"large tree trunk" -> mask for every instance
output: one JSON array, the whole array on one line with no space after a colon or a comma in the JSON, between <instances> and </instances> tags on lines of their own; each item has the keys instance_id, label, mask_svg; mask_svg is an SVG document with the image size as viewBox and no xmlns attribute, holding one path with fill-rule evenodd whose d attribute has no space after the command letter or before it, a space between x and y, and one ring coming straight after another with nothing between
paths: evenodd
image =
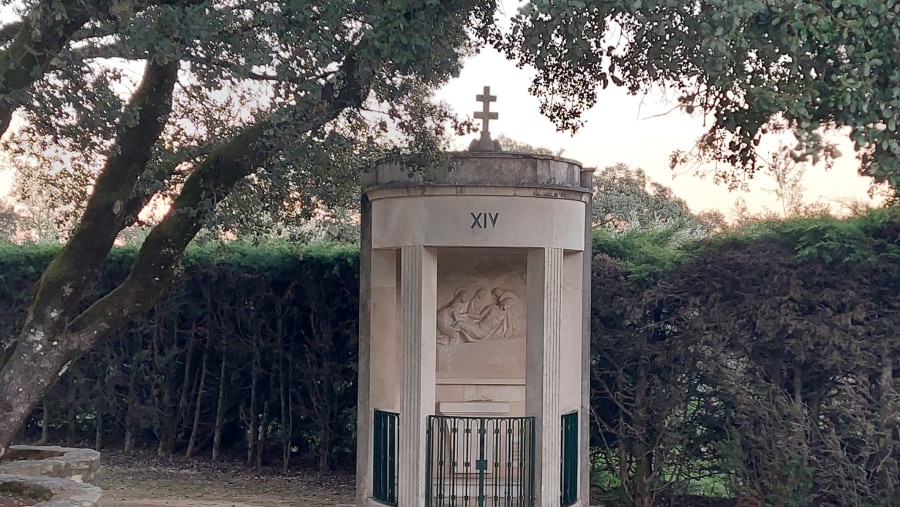
<instances>
[{"instance_id":1,"label":"large tree trunk","mask_svg":"<svg viewBox=\"0 0 900 507\"><path fill-rule=\"evenodd\" d=\"M170 279L157 269L152 274L159 277L160 284L149 283L141 289L132 283L126 289L130 298L105 297L81 313L82 298L96 278L96 271L106 257L119 231L135 219L145 200L134 200L133 188L152 155L152 149L159 137L171 111L171 100L179 65L176 61L159 64L151 62L147 64L143 80L133 96L130 104L137 112L134 123L120 132L116 140L118 151L111 154L96 181L81 221L68 242L45 270L38 284L21 333L7 345L0 359L0 420L0 459L4 455L13 437L37 404L58 379L68 363L85 353L95 343L126 323L132 310L139 307L132 298L157 298ZM118 313L109 308L109 301L118 303Z\"/></svg>"},{"instance_id":2,"label":"large tree trunk","mask_svg":"<svg viewBox=\"0 0 900 507\"><path fill-rule=\"evenodd\" d=\"M13 438L18 432L33 409L46 393L49 388L57 381L58 377L54 372L59 372L68 361L65 355L56 350L45 351L45 334L40 328L34 327L24 334L14 352L0 372L0 411L3 415L0 419L0 459L4 455Z\"/></svg>"},{"instance_id":3,"label":"large tree trunk","mask_svg":"<svg viewBox=\"0 0 900 507\"><path fill-rule=\"evenodd\" d=\"M293 137L309 132L335 119L346 108L358 108L369 93L376 62L360 62L356 54L345 57L328 84L318 83L319 93L313 93L302 103L292 104L247 126L195 165L162 220L150 232L141 247L129 276L118 286L85 308L85 300L119 232L132 223L155 192L154 185L139 185L171 111L173 91L180 63L161 54L147 60L144 76L129 104L129 121L122 123L109 155L95 182L81 219L70 238L43 273L20 333L8 343L0 358L0 458L48 389L53 386L67 365L155 303L174 278L185 248L236 184L282 150ZM0 80L5 88L10 83L7 68L20 73L23 63L32 62L28 80L10 92L23 90L37 79L56 54L52 50L41 54L42 61L35 61L26 40L36 31L23 26L17 37L26 42L24 59L11 66L12 48L23 48L14 41L0 52ZM6 88L0 89L0 132L4 131L14 106L8 99ZM44 40L52 45L63 45L72 32L66 28L60 41ZM87 13L95 12L90 1L81 4ZM61 23L78 23L71 12Z\"/></svg>"}]
</instances>

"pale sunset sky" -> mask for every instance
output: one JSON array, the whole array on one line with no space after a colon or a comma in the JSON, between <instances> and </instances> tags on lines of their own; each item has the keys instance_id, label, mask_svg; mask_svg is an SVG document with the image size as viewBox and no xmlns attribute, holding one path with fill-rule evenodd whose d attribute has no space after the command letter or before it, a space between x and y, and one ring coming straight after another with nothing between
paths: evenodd
<instances>
[{"instance_id":1,"label":"pale sunset sky","mask_svg":"<svg viewBox=\"0 0 900 507\"><path fill-rule=\"evenodd\" d=\"M469 116L482 105L474 100L485 86L490 86L492 94L498 96L498 101L491 104L492 111L499 111L499 119L492 121L490 130L495 138L499 133L521 142L556 150L562 149L564 157L578 160L587 167L603 168L621 162L643 170L654 180L670 187L696 212L711 209L721 210L728 217L737 197L745 197L751 211L760 211L764 207L780 209L773 193L774 182L762 176L750 183L751 192L730 191L725 187L685 172L674 177L668 166L669 156L675 150L689 150L704 131L703 118L690 116L678 110L672 111L673 104L659 95L634 97L613 86L599 92L598 103L584 117L586 123L575 135L557 132L552 123L540 114L538 101L527 93L533 71L520 69L493 50L487 49L468 60L461 75L438 91L437 99L446 101L461 115ZM832 170L827 171L821 166L807 168L804 180L807 202L820 201L830 204L833 210L840 211L842 202L854 200L868 202L869 180L857 175L858 164L849 141L839 147L843 155ZM8 192L12 175L0 169L0 197ZM0 25L11 21L8 8L0 12ZM457 149L465 149L468 139L457 139Z\"/></svg>"},{"instance_id":2,"label":"pale sunset sky","mask_svg":"<svg viewBox=\"0 0 900 507\"><path fill-rule=\"evenodd\" d=\"M700 178L685 170L675 177L669 167L669 155L676 150L689 151L705 129L702 117L692 117L679 110L671 111L674 104L660 95L635 97L613 86L599 92L597 105L584 116L586 123L575 135L557 132L552 123L540 114L538 101L527 92L534 71L520 69L493 50L486 50L467 62L459 78L452 81L438 93L438 97L452 105L457 112L470 115L482 106L474 98L487 85L498 98L491 110L499 112L499 119L491 122L490 131L494 137L500 134L532 145L564 150L563 156L577 160L587 167L596 167L600 170L619 162L642 169L654 180L670 187L696 212L715 208L728 215L737 197L745 197L751 211L759 211L764 206L780 210L773 194L767 191L774 188L775 182L761 175L750 183L750 192L730 191L724 186L714 184L711 178ZM803 179L807 201L821 201L832 204L833 209L838 210L841 202L849 200L871 201L867 194L871 181L858 175L858 164L850 141L839 144L843 156L838 159L833 169L826 171L823 164L807 168ZM464 148L469 142L459 139L458 148Z\"/></svg>"}]
</instances>

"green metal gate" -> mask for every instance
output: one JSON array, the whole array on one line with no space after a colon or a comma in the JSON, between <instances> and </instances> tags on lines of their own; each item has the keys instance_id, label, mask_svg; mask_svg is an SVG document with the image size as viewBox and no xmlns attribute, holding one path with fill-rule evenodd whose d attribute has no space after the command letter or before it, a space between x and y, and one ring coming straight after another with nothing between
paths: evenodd
<instances>
[{"instance_id":1,"label":"green metal gate","mask_svg":"<svg viewBox=\"0 0 900 507\"><path fill-rule=\"evenodd\" d=\"M561 506L566 507L572 505L577 501L578 485L578 435L579 431L578 416L578 412L577 411L562 415L561 426L561 435L562 441L561 452Z\"/></svg>"},{"instance_id":2,"label":"green metal gate","mask_svg":"<svg viewBox=\"0 0 900 507\"><path fill-rule=\"evenodd\" d=\"M429 416L427 432L428 455L427 461L426 507L532 507L534 503L534 468L535 458L533 417L475 417Z\"/></svg>"},{"instance_id":3,"label":"green metal gate","mask_svg":"<svg viewBox=\"0 0 900 507\"><path fill-rule=\"evenodd\" d=\"M373 498L384 504L397 506L398 451L399 431L399 417L397 413L379 410L374 410L373 483Z\"/></svg>"}]
</instances>

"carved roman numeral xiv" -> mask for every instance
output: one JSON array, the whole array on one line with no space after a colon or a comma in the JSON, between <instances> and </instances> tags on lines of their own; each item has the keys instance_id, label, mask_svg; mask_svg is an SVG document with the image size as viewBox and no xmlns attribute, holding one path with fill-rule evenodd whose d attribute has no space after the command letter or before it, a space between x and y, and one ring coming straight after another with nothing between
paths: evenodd
<instances>
[{"instance_id":1,"label":"carved roman numeral xiv","mask_svg":"<svg viewBox=\"0 0 900 507\"><path fill-rule=\"evenodd\" d=\"M477 228L482 229L490 227L491 228L495 228L499 217L499 212L489 213L491 212L469 212L472 219L472 223L470 227L471 229Z\"/></svg>"}]
</instances>

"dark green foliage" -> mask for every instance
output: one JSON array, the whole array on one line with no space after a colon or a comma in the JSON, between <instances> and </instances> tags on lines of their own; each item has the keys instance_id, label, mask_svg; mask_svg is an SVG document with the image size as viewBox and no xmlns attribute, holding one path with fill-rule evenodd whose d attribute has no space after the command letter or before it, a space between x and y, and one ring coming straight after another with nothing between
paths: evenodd
<instances>
[{"instance_id":1,"label":"dark green foliage","mask_svg":"<svg viewBox=\"0 0 900 507\"><path fill-rule=\"evenodd\" d=\"M355 425L358 289L358 250L352 247L323 245L301 249L285 243L250 246L237 243L189 249L182 273L171 289L146 315L137 317L117 338L101 343L73 365L45 400L49 437L56 440L105 442L111 444L158 446L161 453L184 452L190 441L199 392L200 405L195 447L205 454L212 444L220 383L220 365L226 361L223 400L226 408L222 428L222 447L244 447L251 433L251 404L257 408L256 426L264 431L262 441L274 451L286 441L289 454L304 460L328 456L324 466L351 466ZM53 254L52 249L30 246L2 248L0 262L4 279L0 301L14 310L27 308L27 292ZM111 289L125 277L136 253L133 249L117 249L111 253L95 291L99 295ZM4 311L0 325L14 331L24 316ZM27 429L36 438L44 415L39 412ZM283 387L290 410L289 419L282 419L280 394ZM255 375L258 386L255 400L250 398ZM198 390L202 369L206 369L203 391ZM281 421L291 421L287 431Z\"/></svg>"},{"instance_id":2,"label":"dark green foliage","mask_svg":"<svg viewBox=\"0 0 900 507\"><path fill-rule=\"evenodd\" d=\"M691 224L683 221L651 229L630 229L623 232L616 232L606 229L594 229L592 237L592 246L594 254L606 255L621 263L632 280L650 278L669 269L688 258L688 250L692 244L690 233Z\"/></svg>"},{"instance_id":3,"label":"dark green foliage","mask_svg":"<svg viewBox=\"0 0 900 507\"><path fill-rule=\"evenodd\" d=\"M684 494L698 478L713 475L737 494L778 506L837 505L891 505L898 496L898 427L897 357L900 352L900 267L897 210L886 209L846 220L823 217L756 225L737 232L671 248L646 246L646 235L615 237L595 236L595 246L607 254L595 257L593 279L593 440L607 449L597 455L618 480L632 505L654 505L673 495Z\"/></svg>"},{"instance_id":4,"label":"dark green foliage","mask_svg":"<svg viewBox=\"0 0 900 507\"><path fill-rule=\"evenodd\" d=\"M29 244L21 246L0 241L0 351L3 351L9 338L16 335L20 329L27 310L32 289L38 278L53 257L59 251L59 246Z\"/></svg>"},{"instance_id":5,"label":"dark green foliage","mask_svg":"<svg viewBox=\"0 0 900 507\"><path fill-rule=\"evenodd\" d=\"M714 481L723 491L780 506L847 505L888 506L897 496L900 457L897 380L900 370L900 215L887 208L845 220L822 217L761 224L698 241L682 236L677 226L620 233L597 231L593 237L591 441L596 465L606 470L632 505L654 506ZM146 316L137 317L118 338L104 342L72 366L45 402L46 417L39 408L26 431L35 439L45 422L51 439L158 447L160 452L205 452L214 445L219 399L222 403L220 448L245 450L251 463L260 463L265 452L315 460L321 469L352 463L355 428L359 251L354 246L324 245L300 248L284 243L250 246L237 243L191 249L175 286ZM0 299L5 309L0 325L15 330L32 283L54 252L44 247L0 247ZM100 295L124 277L134 252L122 248L109 257L95 292Z\"/></svg>"},{"instance_id":6,"label":"dark green foliage","mask_svg":"<svg viewBox=\"0 0 900 507\"><path fill-rule=\"evenodd\" d=\"M509 32L495 36L495 44L521 65L533 66L538 72L530 90L541 100L542 111L563 129L580 125L580 114L595 105L599 84L605 87L611 82L635 94L662 90L676 97L686 113L703 113L709 130L699 141L702 157L718 163L717 171L728 180L740 179L742 170L752 174L760 158L755 149L767 132L792 131L801 143L793 153L797 159L825 160L837 155L821 134L842 128L851 138L861 162L861 173L898 188L900 177L900 144L897 140L900 87L896 78L898 33L896 27L900 6L897 1L837 0L820 1L704 0L689 2L678 0L538 0L525 3L513 19Z\"/></svg>"},{"instance_id":7,"label":"dark green foliage","mask_svg":"<svg viewBox=\"0 0 900 507\"><path fill-rule=\"evenodd\" d=\"M715 475L717 471L708 446L719 439L720 415L711 404L709 386L692 356L694 352L683 338L686 323L672 314L673 308L664 302L648 301L644 296L678 263L690 262L685 250L659 245L647 249L650 238L660 238L659 234L629 233L619 239L595 235L595 247L611 253L598 253L593 259L592 284L591 446L595 449L594 465L616 479L622 491L611 491L615 496L624 494L630 505L651 506L672 494L687 492L692 482Z\"/></svg>"}]
</instances>

